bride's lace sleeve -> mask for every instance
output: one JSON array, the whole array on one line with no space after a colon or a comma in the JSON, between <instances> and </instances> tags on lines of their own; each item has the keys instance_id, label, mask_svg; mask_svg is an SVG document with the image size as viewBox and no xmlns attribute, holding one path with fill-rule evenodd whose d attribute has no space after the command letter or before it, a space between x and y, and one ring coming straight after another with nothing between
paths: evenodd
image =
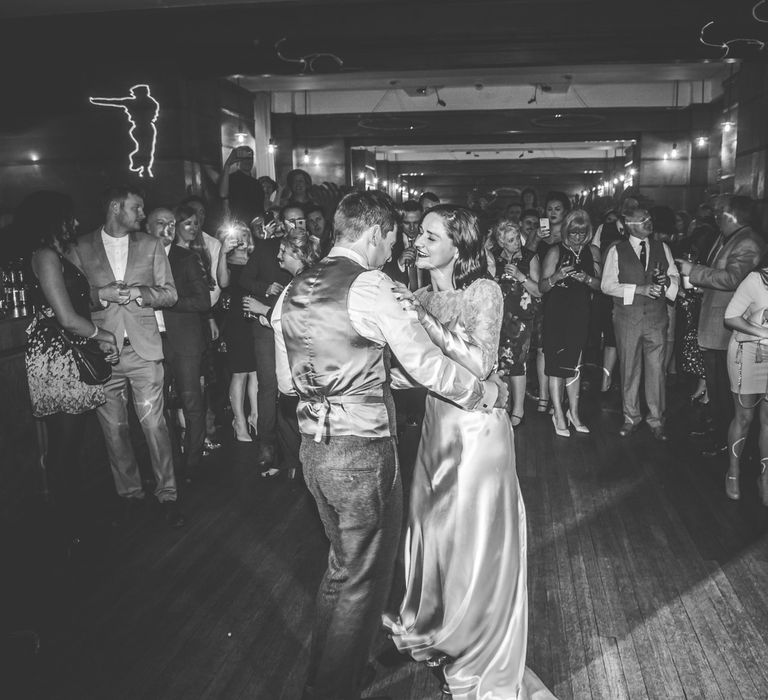
<instances>
[{"instance_id":1,"label":"bride's lace sleeve","mask_svg":"<svg viewBox=\"0 0 768 700\"><path fill-rule=\"evenodd\" d=\"M466 332L466 338L445 328L431 314L426 314L421 321L433 342L441 348L444 354L474 373L477 377L484 379L491 373L497 361L500 332L503 309L503 298L499 285L490 280L478 280L469 286L462 296L460 313L460 320Z\"/></svg>"}]
</instances>

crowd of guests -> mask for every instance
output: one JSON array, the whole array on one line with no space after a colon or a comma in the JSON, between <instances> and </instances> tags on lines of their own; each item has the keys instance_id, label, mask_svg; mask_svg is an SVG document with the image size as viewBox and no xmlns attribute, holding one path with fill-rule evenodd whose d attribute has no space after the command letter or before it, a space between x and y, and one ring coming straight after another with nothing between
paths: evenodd
<instances>
[{"instance_id":1,"label":"crowd of guests","mask_svg":"<svg viewBox=\"0 0 768 700\"><path fill-rule=\"evenodd\" d=\"M70 455L77 453L85 412L95 409L103 432L115 488L125 511L136 509L147 500L132 442L131 413L146 441L155 482L154 495L171 527L186 522L178 501L178 480L194 482L206 453L217 448L227 431L236 443L256 443L255 467L264 478L301 475L295 400L278 392L270 311L293 276L325 256L331 248L333 212L327 201L314 201L311 177L301 169L290 172L282 189L269 177L253 178L253 152L234 148L218 184L223 216L213 235L206 232L208 202L196 195L175 203L154 201L132 187L109 188L103 199L104 222L97 230L76 237L73 201L64 195L43 192L15 225L28 243L38 311L29 332L28 375L34 414L45 418L49 433L48 468L55 497L62 503L62 516L75 532L79 519ZM702 409L691 434L706 437L705 455L729 454L724 492L732 499L740 498L740 459L754 415L760 413L761 498L768 506L768 409L764 400L768 378L768 266L764 241L755 228L754 202L742 196L720 195L690 214L647 205L636 192L600 212L561 192L549 192L540 204L536 191L528 187L498 211L485 198L470 199L485 236L489 275L498 282L505 302L497 364L509 388L508 414L515 429L524 425L526 396L532 396L537 413L550 414L555 436L563 438L591 432L581 416L580 399L588 363L600 366L599 391L620 388L623 419L617 435L628 438L645 422L656 440L666 441L666 400L669 376L689 377L691 400ZM440 200L430 192L400 205L399 236L384 272L414 292L430 282L416 264L423 218ZM105 384L90 385L80 381L71 360L64 361L53 318L70 342L96 342L114 365ZM416 389L395 393L399 429L422 420L425 391Z\"/></svg>"},{"instance_id":2,"label":"crowd of guests","mask_svg":"<svg viewBox=\"0 0 768 700\"><path fill-rule=\"evenodd\" d=\"M700 453L710 457L728 452L729 467L725 479L725 495L735 500L740 498L740 461L755 412L760 412L759 447L761 471L758 487L763 504L768 505L768 410L765 399L768 388L768 371L762 341L766 338L768 261L764 239L756 229L757 214L754 201L739 195L720 195L698 207L694 216L665 207L646 206L636 192L599 215L575 207L565 193L549 192L541 209L537 208L535 192L526 189L489 228L488 246L494 275L504 292L505 306L498 365L509 381L511 421L518 427L524 420L524 396L529 372L538 412L551 413L555 435L562 437L589 432L579 415L579 395L589 352L601 359L601 392L608 392L615 383L620 387L623 419L617 434L626 439L645 422L656 440L667 441L666 406L668 381L676 376L691 383L690 399L701 408L690 430L691 437L706 437ZM646 412L642 412L641 381Z\"/></svg>"}]
</instances>

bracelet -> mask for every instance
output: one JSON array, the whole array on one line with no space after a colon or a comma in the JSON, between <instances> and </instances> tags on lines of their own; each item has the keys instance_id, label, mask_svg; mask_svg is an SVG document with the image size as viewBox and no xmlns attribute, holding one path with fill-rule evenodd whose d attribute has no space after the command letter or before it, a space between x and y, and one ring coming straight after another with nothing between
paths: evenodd
<instances>
[{"instance_id":1,"label":"bracelet","mask_svg":"<svg viewBox=\"0 0 768 700\"><path fill-rule=\"evenodd\" d=\"M92 334L86 337L89 339L91 339L95 338L98 334L100 329L94 322L94 330Z\"/></svg>"}]
</instances>

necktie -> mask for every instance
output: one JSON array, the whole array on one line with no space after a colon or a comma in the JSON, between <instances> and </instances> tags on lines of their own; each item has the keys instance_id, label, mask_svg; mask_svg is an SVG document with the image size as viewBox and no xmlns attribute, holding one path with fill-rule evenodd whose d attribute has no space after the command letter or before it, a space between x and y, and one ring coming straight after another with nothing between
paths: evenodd
<instances>
[{"instance_id":1,"label":"necktie","mask_svg":"<svg viewBox=\"0 0 768 700\"><path fill-rule=\"evenodd\" d=\"M641 239L640 244L640 250L639 259L642 266L645 271L647 266L647 262L646 241Z\"/></svg>"},{"instance_id":2,"label":"necktie","mask_svg":"<svg viewBox=\"0 0 768 700\"><path fill-rule=\"evenodd\" d=\"M418 270L415 265L412 264L407 267L407 269L409 280L408 287L410 291L415 291L419 288L418 281Z\"/></svg>"}]
</instances>

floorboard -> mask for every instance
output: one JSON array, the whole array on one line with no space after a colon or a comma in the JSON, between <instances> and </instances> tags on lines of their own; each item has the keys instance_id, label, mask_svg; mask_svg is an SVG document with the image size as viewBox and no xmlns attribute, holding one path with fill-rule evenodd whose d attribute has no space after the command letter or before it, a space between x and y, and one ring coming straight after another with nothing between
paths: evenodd
<instances>
[{"instance_id":1,"label":"floorboard","mask_svg":"<svg viewBox=\"0 0 768 700\"><path fill-rule=\"evenodd\" d=\"M669 443L656 443L645 427L626 440L616 436L621 419L617 392L584 396L583 418L593 431L589 436L555 437L549 415L535 412L535 402L526 402L526 421L516 432L517 469L528 516L529 664L560 699L767 698L768 686L768 512L756 499L756 460L745 458L741 502L730 502L723 493L725 459L702 459L687 434L690 414L682 389L671 389ZM8 569L2 581L4 651L0 696L18 700L298 700L306 668L316 589L326 563L327 545L311 497L301 485L259 479L254 470L255 446L229 443L206 460L204 476L182 494L188 525L179 531L168 530L156 509L149 507L120 529L100 521L88 558L75 564L58 556L48 512L33 503L27 521L12 524L3 535ZM375 649L377 677L367 694L387 694L395 700L438 700L438 683L428 669L416 664L386 665L387 640L382 634ZM419 435L411 428L401 443L403 468L408 470ZM38 654L26 653L25 629L36 630L42 642Z\"/></svg>"}]
</instances>

